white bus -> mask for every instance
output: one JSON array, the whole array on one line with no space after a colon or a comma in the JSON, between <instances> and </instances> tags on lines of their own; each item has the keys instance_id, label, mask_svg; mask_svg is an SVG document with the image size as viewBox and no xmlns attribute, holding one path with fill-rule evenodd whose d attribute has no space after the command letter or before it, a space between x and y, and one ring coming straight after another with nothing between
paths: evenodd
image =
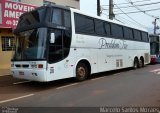
<instances>
[{"instance_id":1,"label":"white bus","mask_svg":"<svg viewBox=\"0 0 160 113\"><path fill-rule=\"evenodd\" d=\"M121 24L117 22L101 18L96 16L92 16L75 9L71 8L54 5L50 6L43 6L33 11L26 13L21 16L17 27L14 32L17 40L15 54L12 59L11 66L12 73L14 77L27 80L45 82L74 77L80 81L85 80L89 76L95 73L131 67L137 68L142 67L150 62L150 45L148 37L148 34L146 30L136 28Z\"/></svg>"}]
</instances>

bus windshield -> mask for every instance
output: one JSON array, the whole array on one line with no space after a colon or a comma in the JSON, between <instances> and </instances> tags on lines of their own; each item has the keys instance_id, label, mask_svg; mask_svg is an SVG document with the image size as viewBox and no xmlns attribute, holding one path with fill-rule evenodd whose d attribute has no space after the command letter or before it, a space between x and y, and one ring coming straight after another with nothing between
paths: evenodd
<instances>
[{"instance_id":1,"label":"bus windshield","mask_svg":"<svg viewBox=\"0 0 160 113\"><path fill-rule=\"evenodd\" d=\"M18 33L16 39L17 37L15 56L14 54L13 60L24 61L24 60L28 61L29 60L39 60L46 59L46 53L45 55L46 50L47 28L39 28L37 29L29 30L27 31Z\"/></svg>"},{"instance_id":2,"label":"bus windshield","mask_svg":"<svg viewBox=\"0 0 160 113\"><path fill-rule=\"evenodd\" d=\"M25 14L27 15L21 16L21 17L17 26L17 28L21 27L25 27L30 25L39 23L44 21L46 17L45 15L46 15L45 11L46 13L46 9L38 9L40 10L36 10L32 12Z\"/></svg>"}]
</instances>

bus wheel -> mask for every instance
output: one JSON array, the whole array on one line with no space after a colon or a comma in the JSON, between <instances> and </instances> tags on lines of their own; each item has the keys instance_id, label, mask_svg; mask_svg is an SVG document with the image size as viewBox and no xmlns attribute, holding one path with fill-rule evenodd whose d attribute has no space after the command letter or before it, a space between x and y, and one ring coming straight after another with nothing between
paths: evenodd
<instances>
[{"instance_id":1,"label":"bus wheel","mask_svg":"<svg viewBox=\"0 0 160 113\"><path fill-rule=\"evenodd\" d=\"M134 64L133 68L136 69L139 67L139 63L137 58L134 59Z\"/></svg>"},{"instance_id":2,"label":"bus wheel","mask_svg":"<svg viewBox=\"0 0 160 113\"><path fill-rule=\"evenodd\" d=\"M143 58L140 58L139 63L139 68L145 67L144 66L144 62Z\"/></svg>"},{"instance_id":3,"label":"bus wheel","mask_svg":"<svg viewBox=\"0 0 160 113\"><path fill-rule=\"evenodd\" d=\"M77 67L76 68L76 80L78 81L82 81L86 79L88 75L89 72L87 66L83 63L78 63Z\"/></svg>"}]
</instances>

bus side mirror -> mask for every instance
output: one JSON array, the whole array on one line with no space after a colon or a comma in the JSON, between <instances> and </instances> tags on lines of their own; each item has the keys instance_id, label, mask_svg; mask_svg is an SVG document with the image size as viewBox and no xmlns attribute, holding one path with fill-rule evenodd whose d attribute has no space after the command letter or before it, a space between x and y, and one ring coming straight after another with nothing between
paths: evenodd
<instances>
[{"instance_id":1,"label":"bus side mirror","mask_svg":"<svg viewBox=\"0 0 160 113\"><path fill-rule=\"evenodd\" d=\"M51 33L50 43L55 43L55 33Z\"/></svg>"}]
</instances>

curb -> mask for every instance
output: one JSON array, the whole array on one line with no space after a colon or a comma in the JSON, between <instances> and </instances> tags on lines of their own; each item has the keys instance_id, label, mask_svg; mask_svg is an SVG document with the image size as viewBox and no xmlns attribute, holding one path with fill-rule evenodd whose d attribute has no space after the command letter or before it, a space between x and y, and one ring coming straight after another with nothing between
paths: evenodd
<instances>
[{"instance_id":1,"label":"curb","mask_svg":"<svg viewBox=\"0 0 160 113\"><path fill-rule=\"evenodd\" d=\"M11 74L8 74L4 75L0 75L0 77L9 76L11 76Z\"/></svg>"}]
</instances>

